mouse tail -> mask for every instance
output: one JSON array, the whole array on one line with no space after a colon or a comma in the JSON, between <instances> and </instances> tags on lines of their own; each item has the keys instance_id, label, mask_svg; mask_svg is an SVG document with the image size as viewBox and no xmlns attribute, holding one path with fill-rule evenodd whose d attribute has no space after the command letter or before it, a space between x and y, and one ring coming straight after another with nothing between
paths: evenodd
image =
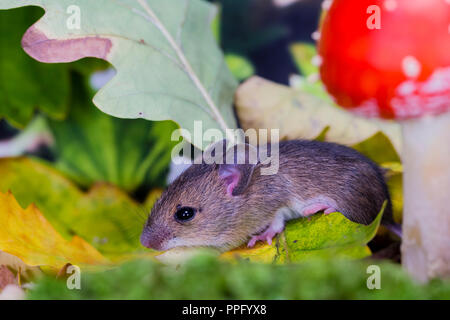
<instances>
[{"instance_id":1,"label":"mouse tail","mask_svg":"<svg viewBox=\"0 0 450 320\"><path fill-rule=\"evenodd\" d=\"M387 229L396 235L400 238L402 238L402 228L401 224L393 223L385 225Z\"/></svg>"},{"instance_id":2,"label":"mouse tail","mask_svg":"<svg viewBox=\"0 0 450 320\"><path fill-rule=\"evenodd\" d=\"M385 209L385 211L383 215L381 223L390 231L396 235L400 238L402 238L402 225L395 222L393 216L393 210L391 200L389 196L388 198L388 203Z\"/></svg>"}]
</instances>

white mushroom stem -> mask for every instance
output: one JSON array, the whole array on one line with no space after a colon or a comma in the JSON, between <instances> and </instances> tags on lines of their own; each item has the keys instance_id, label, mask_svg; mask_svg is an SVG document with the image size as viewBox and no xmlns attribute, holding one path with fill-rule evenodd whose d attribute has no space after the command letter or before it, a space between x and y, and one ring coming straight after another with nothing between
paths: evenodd
<instances>
[{"instance_id":1,"label":"white mushroom stem","mask_svg":"<svg viewBox=\"0 0 450 320\"><path fill-rule=\"evenodd\" d=\"M439 277L443 278L450 277L450 112L439 116L403 121L403 137L404 141L403 152L404 178L403 177L404 199L402 258L402 262L405 268L419 281L424 282L432 278Z\"/></svg>"}]
</instances>

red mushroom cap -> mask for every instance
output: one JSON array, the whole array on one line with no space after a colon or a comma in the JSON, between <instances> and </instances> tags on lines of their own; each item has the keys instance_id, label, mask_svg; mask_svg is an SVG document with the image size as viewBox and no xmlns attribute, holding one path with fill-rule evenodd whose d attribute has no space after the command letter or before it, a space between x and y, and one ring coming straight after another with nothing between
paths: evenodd
<instances>
[{"instance_id":1,"label":"red mushroom cap","mask_svg":"<svg viewBox=\"0 0 450 320\"><path fill-rule=\"evenodd\" d=\"M417 117L427 114L438 114L450 110L450 0L334 0L323 21L319 46L319 52L322 62L320 70L321 78L329 92L341 106L363 115L402 119Z\"/></svg>"}]
</instances>

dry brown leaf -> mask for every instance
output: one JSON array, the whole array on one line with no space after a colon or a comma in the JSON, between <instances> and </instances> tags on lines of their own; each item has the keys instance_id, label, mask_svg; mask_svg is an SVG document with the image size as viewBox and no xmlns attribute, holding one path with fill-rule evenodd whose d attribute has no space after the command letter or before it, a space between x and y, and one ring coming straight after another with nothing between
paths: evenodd
<instances>
[{"instance_id":1,"label":"dry brown leaf","mask_svg":"<svg viewBox=\"0 0 450 320\"><path fill-rule=\"evenodd\" d=\"M321 99L297 89L275 83L259 77L252 77L239 87L236 94L236 109L241 124L244 129L280 129L280 140L301 139L315 139L322 134L324 140L347 145L353 145L361 142L381 131L390 139L398 154L401 154L401 127L394 122L372 119L360 118Z\"/></svg>"}]
</instances>

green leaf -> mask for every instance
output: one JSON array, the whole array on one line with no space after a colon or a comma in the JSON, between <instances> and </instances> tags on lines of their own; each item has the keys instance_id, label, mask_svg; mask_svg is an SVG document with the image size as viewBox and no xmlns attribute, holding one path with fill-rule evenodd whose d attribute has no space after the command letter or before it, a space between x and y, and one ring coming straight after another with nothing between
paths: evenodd
<instances>
[{"instance_id":1,"label":"green leaf","mask_svg":"<svg viewBox=\"0 0 450 320\"><path fill-rule=\"evenodd\" d=\"M30 25L42 15L43 11L38 8L25 8L8 11L0 11L0 67L1 71L0 76L0 118L5 117L13 126L24 127L32 118L36 107L51 117L61 119L67 113L69 88L70 83L67 66L42 64L28 57L20 46L22 35Z\"/></svg>"},{"instance_id":2,"label":"green leaf","mask_svg":"<svg viewBox=\"0 0 450 320\"><path fill-rule=\"evenodd\" d=\"M14 126L22 128L30 122L36 108L51 118L60 120L66 116L69 106L70 84L70 70L76 70L86 75L95 70L104 69L108 64L102 60L88 59L70 64L42 64L27 56L20 46L22 36L29 26L43 14L43 10L36 7L28 7L5 11L0 10L0 67L2 71L0 75L0 118L4 117Z\"/></svg>"},{"instance_id":3,"label":"green leaf","mask_svg":"<svg viewBox=\"0 0 450 320\"><path fill-rule=\"evenodd\" d=\"M97 182L107 182L115 185L126 191L134 191L139 187L145 185L156 186L165 186L164 181L170 161L171 151L176 142L171 142L171 133L178 127L172 122L151 122L141 119L118 119L107 115L99 111L90 101L90 95L79 74L72 74L72 90L70 111L65 121L48 120L49 126L55 138L58 159L56 166L74 181L86 188Z\"/></svg>"},{"instance_id":4,"label":"green leaf","mask_svg":"<svg viewBox=\"0 0 450 320\"><path fill-rule=\"evenodd\" d=\"M98 184L86 192L81 191L77 186L54 169L42 162L26 158L18 158L14 159L0 159L0 192L6 192L10 190L23 209L32 203L36 205L45 217L58 232L68 240L76 235L86 240L104 254L110 257L126 254L131 254L142 248L139 242L139 236L144 224L150 202L145 205L138 204L125 193L110 185Z\"/></svg>"},{"instance_id":5,"label":"green leaf","mask_svg":"<svg viewBox=\"0 0 450 320\"><path fill-rule=\"evenodd\" d=\"M400 163L401 160L392 143L389 139L383 132L378 132L371 137L357 144L352 146L352 147L372 160L380 165L387 163Z\"/></svg>"},{"instance_id":6,"label":"green leaf","mask_svg":"<svg viewBox=\"0 0 450 320\"><path fill-rule=\"evenodd\" d=\"M249 77L253 75L255 71L253 66L251 62L245 58L241 56L233 54L227 54L225 57L228 66L235 77L239 80L244 80Z\"/></svg>"},{"instance_id":7,"label":"green leaf","mask_svg":"<svg viewBox=\"0 0 450 320\"><path fill-rule=\"evenodd\" d=\"M37 5L46 9L46 14L25 35L23 40L24 48L29 55L42 62L69 62L88 56L100 58L108 61L118 70L117 75L94 97L94 102L99 109L113 116L121 118L143 118L149 120L172 120L194 133L194 120L202 120L204 130L214 127L223 131L227 128L236 128L236 123L232 108L233 97L237 84L227 67L222 54L217 45L210 27L211 22L215 14L214 6L199 0L129 0L121 1L99 0L95 1L81 0L29 0L23 1L3 0L0 7L4 9L27 5ZM66 14L67 8L74 5L80 7L81 17L81 29L67 29L67 20L71 14ZM201 148L207 145L210 141L203 141Z\"/></svg>"},{"instance_id":8,"label":"green leaf","mask_svg":"<svg viewBox=\"0 0 450 320\"><path fill-rule=\"evenodd\" d=\"M322 214L316 214L309 218L301 218L288 222L285 229L278 237L277 242L271 245L265 244L260 244L254 248L240 248L227 252L221 256L226 259L232 259L236 257L248 259L252 261L267 262L272 261L277 263L296 262L309 260L319 258L345 258L358 259L370 255L370 251L366 245L375 235L380 224L386 202L381 209L376 219L369 225L363 225L351 221L341 214L337 212L326 215Z\"/></svg>"},{"instance_id":9,"label":"green leaf","mask_svg":"<svg viewBox=\"0 0 450 320\"><path fill-rule=\"evenodd\" d=\"M403 209L403 184L402 173L403 171L400 157L388 137L381 132L379 132L371 137L353 146L351 146L387 170L385 176L388 186L392 202L394 220L399 223L401 222Z\"/></svg>"},{"instance_id":10,"label":"green leaf","mask_svg":"<svg viewBox=\"0 0 450 320\"><path fill-rule=\"evenodd\" d=\"M312 63L313 58L317 55L317 51L315 46L311 44L305 43L297 43L290 46L290 50L296 64L299 70L305 77L307 77L313 74L319 74L319 68Z\"/></svg>"},{"instance_id":11,"label":"green leaf","mask_svg":"<svg viewBox=\"0 0 450 320\"><path fill-rule=\"evenodd\" d=\"M332 106L333 101L327 92L322 82L319 77L319 67L313 63L314 58L318 56L316 46L308 43L296 43L290 46L291 54L298 69L302 76L299 75L295 76L291 76L291 82L294 87L305 93L313 95L323 100Z\"/></svg>"},{"instance_id":12,"label":"green leaf","mask_svg":"<svg viewBox=\"0 0 450 320\"><path fill-rule=\"evenodd\" d=\"M379 226L384 211L385 203L376 219L368 226L352 222L340 213L334 213L327 215L315 215L308 219L301 219L288 223L282 240L283 248L289 261L299 261L309 259L312 257L323 257L346 256L354 258L361 258L370 254L370 250L365 245L374 237Z\"/></svg>"},{"instance_id":13,"label":"green leaf","mask_svg":"<svg viewBox=\"0 0 450 320\"><path fill-rule=\"evenodd\" d=\"M387 182L389 190L391 196L391 200L393 209L393 215L394 219L397 223L401 223L402 219L403 211L403 175L401 171L391 171L387 177Z\"/></svg>"}]
</instances>

